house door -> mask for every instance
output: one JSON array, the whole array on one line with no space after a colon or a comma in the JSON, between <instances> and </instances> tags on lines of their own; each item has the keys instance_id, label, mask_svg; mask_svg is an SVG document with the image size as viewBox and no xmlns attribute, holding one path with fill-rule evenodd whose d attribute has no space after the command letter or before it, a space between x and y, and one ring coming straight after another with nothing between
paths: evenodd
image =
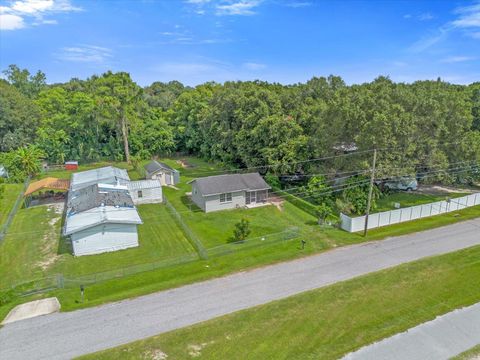
<instances>
[{"instance_id":1,"label":"house door","mask_svg":"<svg viewBox=\"0 0 480 360\"><path fill-rule=\"evenodd\" d=\"M246 192L246 204L255 203L256 201L256 192L254 191L250 192Z\"/></svg>"}]
</instances>

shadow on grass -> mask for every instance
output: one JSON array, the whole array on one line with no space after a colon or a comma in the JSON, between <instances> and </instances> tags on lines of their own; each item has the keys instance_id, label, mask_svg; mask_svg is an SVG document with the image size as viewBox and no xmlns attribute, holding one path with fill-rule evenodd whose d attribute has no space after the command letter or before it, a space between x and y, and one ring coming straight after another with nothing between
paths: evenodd
<instances>
[{"instance_id":1,"label":"shadow on grass","mask_svg":"<svg viewBox=\"0 0 480 360\"><path fill-rule=\"evenodd\" d=\"M200 212L202 211L200 207L199 207L193 202L189 196L185 195L184 195L180 197L182 204L188 208L190 210L194 212Z\"/></svg>"}]
</instances>

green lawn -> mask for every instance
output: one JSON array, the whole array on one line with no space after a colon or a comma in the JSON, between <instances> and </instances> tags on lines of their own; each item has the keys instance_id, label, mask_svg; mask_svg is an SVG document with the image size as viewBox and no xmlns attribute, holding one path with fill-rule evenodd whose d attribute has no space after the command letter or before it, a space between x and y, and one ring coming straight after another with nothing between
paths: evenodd
<instances>
[{"instance_id":1,"label":"green lawn","mask_svg":"<svg viewBox=\"0 0 480 360\"><path fill-rule=\"evenodd\" d=\"M478 360L480 355L480 345L478 345L461 354L452 358L452 360Z\"/></svg>"},{"instance_id":2,"label":"green lawn","mask_svg":"<svg viewBox=\"0 0 480 360\"><path fill-rule=\"evenodd\" d=\"M84 171L98 168L108 166L113 166L124 169L127 169L129 176L131 180L136 180L141 179L142 175L134 169L130 165L125 162L113 162L104 161L100 162L86 164L79 164L79 167L77 171L69 171L62 169L45 172L42 172L37 178L39 179L48 177L52 177L64 179L70 179L72 173L79 171ZM142 161L140 166L142 166L149 161Z\"/></svg>"},{"instance_id":3,"label":"green lawn","mask_svg":"<svg viewBox=\"0 0 480 360\"><path fill-rule=\"evenodd\" d=\"M379 199L377 201L377 206L374 212L381 212L390 210L395 209L394 203L399 203L402 208L424 204L445 200L447 196L453 198L464 196L469 194L463 193L447 193L443 195L437 195L425 194L414 192L395 192L388 195L384 195Z\"/></svg>"},{"instance_id":4,"label":"green lawn","mask_svg":"<svg viewBox=\"0 0 480 360\"><path fill-rule=\"evenodd\" d=\"M480 301L480 246L457 252L414 262L319 289L208 321L200 324L164 334L85 357L85 359L126 359L149 358L162 352L172 359L336 359L360 347L402 331L460 307L467 306Z\"/></svg>"},{"instance_id":5,"label":"green lawn","mask_svg":"<svg viewBox=\"0 0 480 360\"><path fill-rule=\"evenodd\" d=\"M163 204L146 204L137 207L144 222L139 228L139 247L115 252L88 256L74 257L65 239L60 237L61 214L57 212L50 206L39 206L19 210L3 243L0 247L0 289L12 283L57 273L62 273L65 277L70 277L101 272L178 257L188 254L193 254L194 250L179 228L173 220ZM35 224L34 229L30 224Z\"/></svg>"},{"instance_id":6,"label":"green lawn","mask_svg":"<svg viewBox=\"0 0 480 360\"><path fill-rule=\"evenodd\" d=\"M185 198L184 193L190 191L190 186L185 183L196 176L214 174L216 166L194 158L185 158L192 167L183 169L175 159L164 160L170 165L181 169L181 182L178 186L179 190L165 187L164 192L206 247L222 246L232 234L234 221L244 216L250 217L252 222L252 237L280 231L291 224L300 228L300 233L297 239L272 243L266 241L267 245L249 248L248 243L234 246L239 251L229 254L144 272L88 285L84 304L79 302L78 289L61 289L42 295L58 297L62 305L62 310L67 311L141 295L260 266L313 254L335 247L415 232L470 219L480 216L480 205L457 212L432 217L369 231L367 238L331 227L316 226L316 219L288 202L284 202L282 211L272 206L246 210L223 211L207 214L195 210ZM61 272L71 276L107 270L117 267L127 266L142 262L162 260L162 256L180 256L193 251L178 228L161 205L155 205L145 211L140 207L142 217L149 220L139 227L141 247L108 254L74 258L66 252L64 246L58 247L58 231L44 221L45 213L38 214L40 208L31 208L21 212L19 218L15 219L17 231L21 233L31 228L30 223L36 224L34 233L11 237L5 248L0 247L0 273L7 273L5 280L27 279L31 276ZM50 256L41 256L38 249L44 241L44 234L51 234L58 249L50 251ZM56 260L45 270L39 269L37 263L52 258ZM0 318L14 303L0 306ZM304 250L300 250L300 238L308 242ZM168 233L162 230L171 226Z\"/></svg>"},{"instance_id":7,"label":"green lawn","mask_svg":"<svg viewBox=\"0 0 480 360\"><path fill-rule=\"evenodd\" d=\"M16 201L16 200L23 188L23 184L4 184L5 188L2 198L0 198L0 226L2 226L6 220Z\"/></svg>"},{"instance_id":8,"label":"green lawn","mask_svg":"<svg viewBox=\"0 0 480 360\"><path fill-rule=\"evenodd\" d=\"M167 198L181 215L189 227L197 236L206 248L210 248L225 244L232 238L235 226L243 217L250 221L251 233L249 237L254 238L280 232L293 227L299 227L301 236L308 236L312 241L321 242L326 248L328 240L318 229L316 218L287 202L279 209L272 205L249 209L236 209L205 213L194 204L186 194L192 190L188 182L196 177L218 175L217 168L213 165L197 159L187 158L188 163L194 163L195 167L184 169L175 161L170 161L169 165L180 170L181 174L181 182L175 187L179 189L165 188L164 192Z\"/></svg>"}]
</instances>

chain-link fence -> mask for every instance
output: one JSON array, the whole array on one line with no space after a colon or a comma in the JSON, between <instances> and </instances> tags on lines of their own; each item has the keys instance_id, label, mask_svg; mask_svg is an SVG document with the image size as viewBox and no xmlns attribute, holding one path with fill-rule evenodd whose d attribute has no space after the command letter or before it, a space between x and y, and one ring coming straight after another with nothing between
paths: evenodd
<instances>
[{"instance_id":1,"label":"chain-link fence","mask_svg":"<svg viewBox=\"0 0 480 360\"><path fill-rule=\"evenodd\" d=\"M210 257L223 255L236 252L250 249L262 246L269 245L293 239L299 237L299 231L298 227L292 227L281 232L269 234L262 236L253 238L249 238L243 241L238 241L220 245L207 249L208 256Z\"/></svg>"},{"instance_id":2,"label":"chain-link fence","mask_svg":"<svg viewBox=\"0 0 480 360\"><path fill-rule=\"evenodd\" d=\"M31 178L27 178L24 183L24 185L15 202L14 205L9 213L5 222L1 225L0 230L0 243L2 242L15 215L21 206L23 201L23 195L25 192L29 184Z\"/></svg>"},{"instance_id":3,"label":"chain-link fence","mask_svg":"<svg viewBox=\"0 0 480 360\"><path fill-rule=\"evenodd\" d=\"M176 222L181 228L183 232L191 244L197 252L201 259L207 259L208 255L206 250L200 240L191 230L185 222L182 217L164 195L164 202L169 212L175 220Z\"/></svg>"}]
</instances>

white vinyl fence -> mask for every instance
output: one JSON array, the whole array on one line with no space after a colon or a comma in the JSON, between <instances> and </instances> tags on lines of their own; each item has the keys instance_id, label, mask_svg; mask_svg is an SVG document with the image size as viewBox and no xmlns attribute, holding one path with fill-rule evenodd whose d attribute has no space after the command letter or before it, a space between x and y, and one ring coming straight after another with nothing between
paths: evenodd
<instances>
[{"instance_id":1,"label":"white vinyl fence","mask_svg":"<svg viewBox=\"0 0 480 360\"><path fill-rule=\"evenodd\" d=\"M436 215L459 210L477 205L480 205L480 193L475 193L466 196L432 203L420 205L387 211L378 213L370 214L368 224L368 229L376 228L389 225L408 221ZM341 213L341 228L349 232L357 232L363 230L365 225L365 216L354 217L350 217Z\"/></svg>"}]
</instances>

